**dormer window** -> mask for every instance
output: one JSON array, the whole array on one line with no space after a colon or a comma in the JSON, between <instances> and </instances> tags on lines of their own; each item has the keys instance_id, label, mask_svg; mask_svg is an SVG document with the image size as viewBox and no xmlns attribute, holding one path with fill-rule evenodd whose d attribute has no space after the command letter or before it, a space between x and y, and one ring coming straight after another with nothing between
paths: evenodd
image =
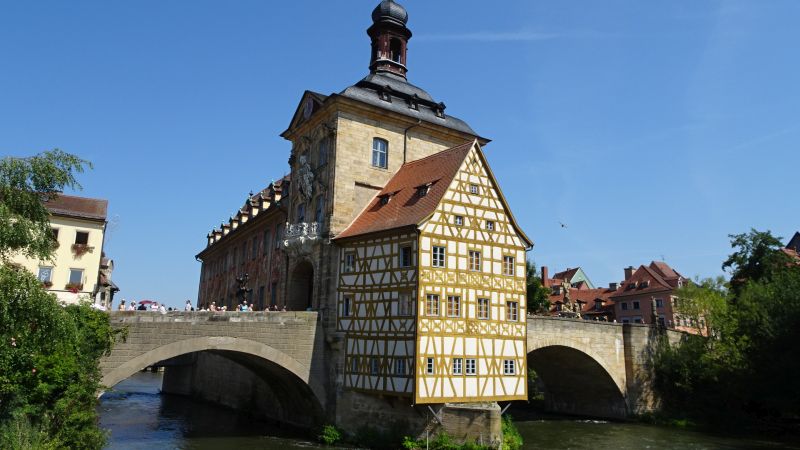
<instances>
[{"instance_id":1,"label":"dormer window","mask_svg":"<svg viewBox=\"0 0 800 450\"><path fill-rule=\"evenodd\" d=\"M379 204L383 206L383 205L387 205L389 202L391 197L389 194L379 195Z\"/></svg>"},{"instance_id":2,"label":"dormer window","mask_svg":"<svg viewBox=\"0 0 800 450\"><path fill-rule=\"evenodd\" d=\"M425 185L417 187L417 196L421 198L426 196L428 193L429 189L429 185Z\"/></svg>"},{"instance_id":3,"label":"dormer window","mask_svg":"<svg viewBox=\"0 0 800 450\"><path fill-rule=\"evenodd\" d=\"M641 288L645 288L649 287L650 282L648 281L650 280L644 280L646 281L642 281L640 285Z\"/></svg>"}]
</instances>

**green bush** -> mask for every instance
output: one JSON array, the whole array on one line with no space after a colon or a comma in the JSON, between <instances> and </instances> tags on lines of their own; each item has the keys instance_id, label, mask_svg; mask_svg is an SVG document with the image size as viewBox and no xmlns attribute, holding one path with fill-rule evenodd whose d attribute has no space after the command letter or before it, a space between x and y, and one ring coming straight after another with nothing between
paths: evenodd
<instances>
[{"instance_id":1,"label":"green bush","mask_svg":"<svg viewBox=\"0 0 800 450\"><path fill-rule=\"evenodd\" d=\"M411 437L405 436L401 447L407 450L420 450L428 448L430 450L490 450L491 447L480 444L474 441L468 441L462 444L455 442L452 436L446 433L439 433L431 440L426 444L425 439L415 440Z\"/></svg>"},{"instance_id":2,"label":"green bush","mask_svg":"<svg viewBox=\"0 0 800 450\"><path fill-rule=\"evenodd\" d=\"M327 445L334 445L342 439L342 436L340 432L335 426L331 425L325 425L322 429L321 434L317 437L320 441Z\"/></svg>"},{"instance_id":3,"label":"green bush","mask_svg":"<svg viewBox=\"0 0 800 450\"><path fill-rule=\"evenodd\" d=\"M521 435L513 422L513 418L509 415L505 415L502 419L501 429L503 436L503 450L518 450L522 448L523 444L523 440Z\"/></svg>"}]
</instances>

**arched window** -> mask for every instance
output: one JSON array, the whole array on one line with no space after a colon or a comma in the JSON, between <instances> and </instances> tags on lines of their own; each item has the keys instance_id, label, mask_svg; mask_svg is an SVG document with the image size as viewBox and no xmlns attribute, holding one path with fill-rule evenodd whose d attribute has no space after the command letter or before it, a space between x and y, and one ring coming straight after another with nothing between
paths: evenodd
<instances>
[{"instance_id":1,"label":"arched window","mask_svg":"<svg viewBox=\"0 0 800 450\"><path fill-rule=\"evenodd\" d=\"M324 208L324 199L322 195L321 195L316 198L315 221L316 222L321 224L323 222Z\"/></svg>"},{"instance_id":2,"label":"arched window","mask_svg":"<svg viewBox=\"0 0 800 450\"><path fill-rule=\"evenodd\" d=\"M390 41L390 57L392 61L402 64L401 57L402 49L402 45L400 40L396 38L392 38Z\"/></svg>"},{"instance_id":3,"label":"arched window","mask_svg":"<svg viewBox=\"0 0 800 450\"><path fill-rule=\"evenodd\" d=\"M378 138L374 138L372 148L372 167L387 168L388 166L388 143L386 140Z\"/></svg>"}]
</instances>

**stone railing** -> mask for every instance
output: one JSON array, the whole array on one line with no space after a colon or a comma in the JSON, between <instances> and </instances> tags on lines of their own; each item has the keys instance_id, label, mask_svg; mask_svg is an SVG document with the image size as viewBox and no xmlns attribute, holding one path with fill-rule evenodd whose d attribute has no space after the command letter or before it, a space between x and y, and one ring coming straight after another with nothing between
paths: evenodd
<instances>
[{"instance_id":1,"label":"stone railing","mask_svg":"<svg viewBox=\"0 0 800 450\"><path fill-rule=\"evenodd\" d=\"M308 254L311 252L311 244L320 237L322 229L321 223L317 222L303 222L292 224L286 223L283 245L285 249L294 256Z\"/></svg>"}]
</instances>

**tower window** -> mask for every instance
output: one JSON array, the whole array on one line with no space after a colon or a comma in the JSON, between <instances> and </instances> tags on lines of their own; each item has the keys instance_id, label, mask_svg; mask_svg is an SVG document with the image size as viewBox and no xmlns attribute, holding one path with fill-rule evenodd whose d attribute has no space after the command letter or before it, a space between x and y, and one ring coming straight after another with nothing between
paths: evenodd
<instances>
[{"instance_id":1,"label":"tower window","mask_svg":"<svg viewBox=\"0 0 800 450\"><path fill-rule=\"evenodd\" d=\"M401 59L402 53L402 45L399 39L393 37L390 41L390 59L395 62L401 64L403 63Z\"/></svg>"},{"instance_id":2,"label":"tower window","mask_svg":"<svg viewBox=\"0 0 800 450\"><path fill-rule=\"evenodd\" d=\"M374 138L372 148L372 166L375 167L384 168L384 169L388 167L388 141L378 138Z\"/></svg>"},{"instance_id":3,"label":"tower window","mask_svg":"<svg viewBox=\"0 0 800 450\"><path fill-rule=\"evenodd\" d=\"M328 142L327 138L324 138L319 141L318 146L318 166L326 165L328 156Z\"/></svg>"}]
</instances>

